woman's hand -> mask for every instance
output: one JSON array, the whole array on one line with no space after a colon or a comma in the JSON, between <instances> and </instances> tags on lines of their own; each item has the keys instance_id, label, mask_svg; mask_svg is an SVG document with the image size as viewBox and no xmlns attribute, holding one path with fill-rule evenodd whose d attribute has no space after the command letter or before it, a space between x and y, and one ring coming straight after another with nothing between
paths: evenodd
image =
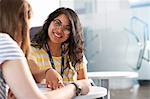
<instances>
[{"instance_id":1,"label":"woman's hand","mask_svg":"<svg viewBox=\"0 0 150 99\"><path fill-rule=\"evenodd\" d=\"M79 80L76 82L81 88L81 94L84 95L88 94L89 90L91 85L88 79L83 79L85 80Z\"/></svg>"},{"instance_id":2,"label":"woman's hand","mask_svg":"<svg viewBox=\"0 0 150 99\"><path fill-rule=\"evenodd\" d=\"M54 69L50 69L48 70L47 70L45 74L47 74L45 76L47 87L52 89L53 90L63 87L64 87L63 80L60 74Z\"/></svg>"}]
</instances>

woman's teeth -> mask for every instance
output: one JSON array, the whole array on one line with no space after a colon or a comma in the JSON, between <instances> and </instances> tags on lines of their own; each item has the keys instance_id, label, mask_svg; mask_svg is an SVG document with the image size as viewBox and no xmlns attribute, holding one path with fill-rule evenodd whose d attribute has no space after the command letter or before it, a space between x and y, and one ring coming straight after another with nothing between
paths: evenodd
<instances>
[{"instance_id":1,"label":"woman's teeth","mask_svg":"<svg viewBox=\"0 0 150 99\"><path fill-rule=\"evenodd\" d=\"M54 33L55 36L59 38L62 36L56 33Z\"/></svg>"}]
</instances>

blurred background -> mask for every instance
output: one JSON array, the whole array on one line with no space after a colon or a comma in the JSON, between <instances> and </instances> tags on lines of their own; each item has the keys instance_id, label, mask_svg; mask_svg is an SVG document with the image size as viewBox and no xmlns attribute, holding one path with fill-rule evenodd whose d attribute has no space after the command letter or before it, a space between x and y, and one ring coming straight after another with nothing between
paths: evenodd
<instances>
[{"instance_id":1,"label":"blurred background","mask_svg":"<svg viewBox=\"0 0 150 99\"><path fill-rule=\"evenodd\" d=\"M44 22L44 21L50 13L59 7L68 7L74 9L78 14L82 24L84 31L85 47L86 49L85 54L88 61L88 71L133 71L138 73L139 77L135 79L113 79L110 81L111 95L111 99L150 99L150 41L150 0L28 0L31 4L33 11L33 16L31 20L31 29L41 26ZM98 83L95 81L96 85Z\"/></svg>"}]
</instances>

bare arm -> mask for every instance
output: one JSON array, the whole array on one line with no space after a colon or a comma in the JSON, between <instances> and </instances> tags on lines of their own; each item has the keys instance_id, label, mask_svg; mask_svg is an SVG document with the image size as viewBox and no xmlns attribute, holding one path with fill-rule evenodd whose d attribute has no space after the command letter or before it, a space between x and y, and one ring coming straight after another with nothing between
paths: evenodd
<instances>
[{"instance_id":1,"label":"bare arm","mask_svg":"<svg viewBox=\"0 0 150 99\"><path fill-rule=\"evenodd\" d=\"M62 88L55 90L51 92L51 96L53 94L54 95L55 93L55 95L54 99L72 99L73 97L74 95L75 97L75 90L76 90L74 85L72 84L70 84ZM78 83L81 87L82 91L81 89L81 94L85 95L86 94L89 92L89 88L90 84L88 80L79 80L75 83ZM68 96L66 95L64 94L68 94ZM49 93L48 97L50 95ZM73 96L71 96L72 93Z\"/></svg>"},{"instance_id":2,"label":"bare arm","mask_svg":"<svg viewBox=\"0 0 150 99\"><path fill-rule=\"evenodd\" d=\"M88 79L87 72L87 64L88 62L84 54L83 55L83 61L80 65L79 63L79 66L83 66L83 68L78 70L77 71L77 79L79 80L84 79Z\"/></svg>"},{"instance_id":3,"label":"bare arm","mask_svg":"<svg viewBox=\"0 0 150 99\"><path fill-rule=\"evenodd\" d=\"M56 89L64 87L63 79L61 75L54 69L48 69L48 72L47 70L45 74L47 75L45 76L47 87L48 87L55 90Z\"/></svg>"},{"instance_id":4,"label":"bare arm","mask_svg":"<svg viewBox=\"0 0 150 99\"><path fill-rule=\"evenodd\" d=\"M4 76L5 79L7 83L10 87L12 91L16 97L18 99L48 99L70 99L74 96L75 92L75 86L72 84L69 85L60 89L52 91L45 93L45 96L41 93L36 85L36 84L33 78L32 77L31 73L28 67L26 60L21 60L23 61L17 60L13 61L7 61L2 64L2 68ZM85 80L83 80L76 82L79 83L81 85L82 91L81 93L83 94L87 94L89 90L89 82Z\"/></svg>"},{"instance_id":5,"label":"bare arm","mask_svg":"<svg viewBox=\"0 0 150 99\"><path fill-rule=\"evenodd\" d=\"M77 70L77 79L79 80L84 79L88 79L87 72L87 67L84 63L83 66L84 64L83 69Z\"/></svg>"},{"instance_id":6,"label":"bare arm","mask_svg":"<svg viewBox=\"0 0 150 99\"><path fill-rule=\"evenodd\" d=\"M77 80L88 79L87 74L84 69L80 69L82 70L78 70L77 73Z\"/></svg>"},{"instance_id":7,"label":"bare arm","mask_svg":"<svg viewBox=\"0 0 150 99\"><path fill-rule=\"evenodd\" d=\"M29 58L28 63L30 66L29 66L33 76L36 82L39 83L45 78L45 71L47 70L39 70L37 64L32 60L30 59Z\"/></svg>"},{"instance_id":8,"label":"bare arm","mask_svg":"<svg viewBox=\"0 0 150 99\"><path fill-rule=\"evenodd\" d=\"M38 87L37 87L35 82L34 79L33 79L27 64L26 60L25 59L23 60L17 60L11 61L7 61L2 64L2 68L4 77L7 83L10 87L12 91L15 95L17 99L26 99L28 95L28 99L42 99L46 98L45 96L41 94L41 93L38 89Z\"/></svg>"},{"instance_id":9,"label":"bare arm","mask_svg":"<svg viewBox=\"0 0 150 99\"><path fill-rule=\"evenodd\" d=\"M33 75L35 80L36 80L37 83L39 83L44 79L46 79L47 88L48 87L52 89L55 89L60 88L64 86L62 77L61 76L56 70L52 69L43 70L39 70L37 65L34 61L34 60L29 59L28 62L30 66L30 71L31 69L32 75Z\"/></svg>"}]
</instances>

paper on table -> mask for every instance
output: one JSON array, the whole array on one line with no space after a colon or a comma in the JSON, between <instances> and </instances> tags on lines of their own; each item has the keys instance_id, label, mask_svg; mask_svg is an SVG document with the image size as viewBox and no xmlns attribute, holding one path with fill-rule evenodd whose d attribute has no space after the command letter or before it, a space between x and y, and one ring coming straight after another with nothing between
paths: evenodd
<instances>
[{"instance_id":1,"label":"paper on table","mask_svg":"<svg viewBox=\"0 0 150 99\"><path fill-rule=\"evenodd\" d=\"M91 86L90 91L87 95L76 96L74 99L93 99L103 97L106 95L107 95L107 89L103 88L104 87Z\"/></svg>"}]
</instances>

